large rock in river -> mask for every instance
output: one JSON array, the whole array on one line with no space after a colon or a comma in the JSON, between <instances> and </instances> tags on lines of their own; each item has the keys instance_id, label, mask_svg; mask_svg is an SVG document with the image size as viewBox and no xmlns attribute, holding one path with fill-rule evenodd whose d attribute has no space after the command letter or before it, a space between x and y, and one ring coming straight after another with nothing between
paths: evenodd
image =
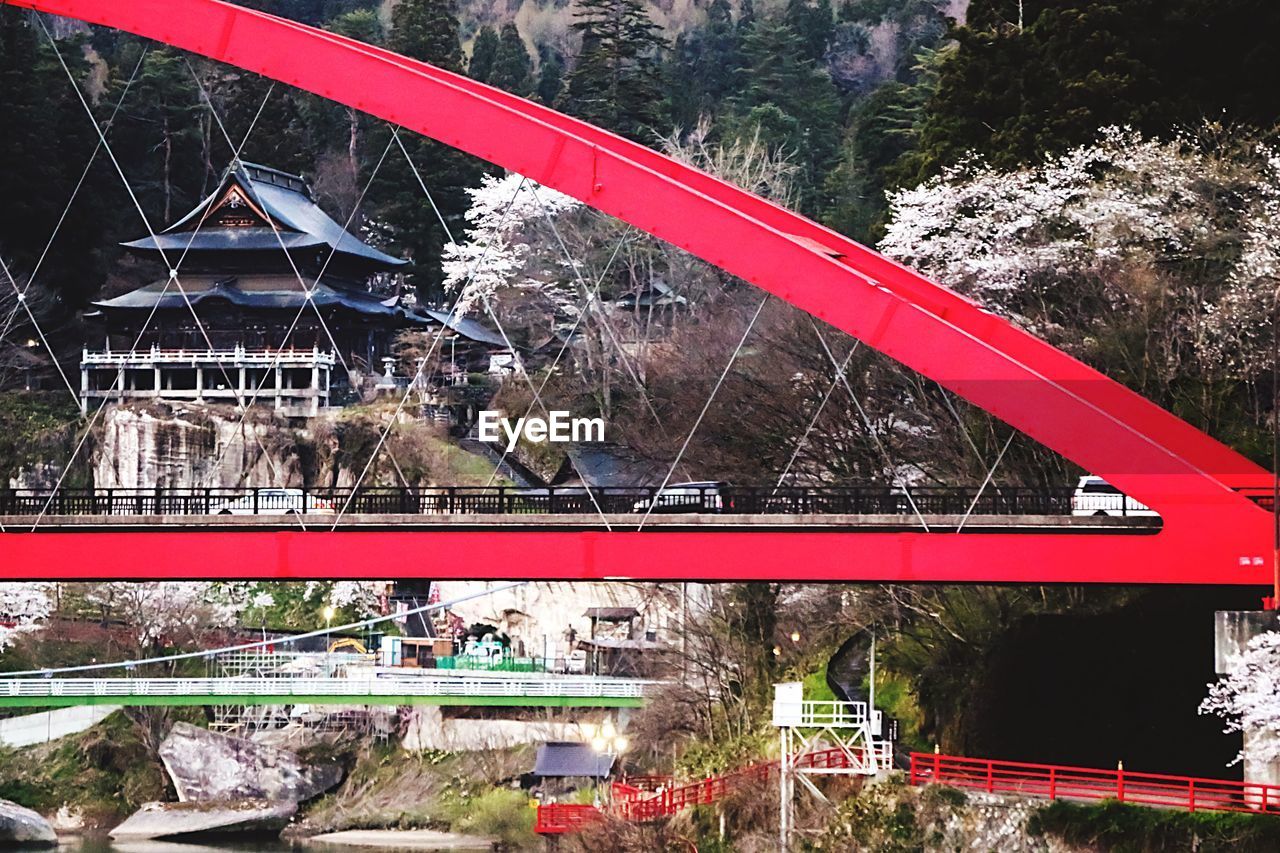
<instances>
[{"instance_id":1,"label":"large rock in river","mask_svg":"<svg viewBox=\"0 0 1280 853\"><path fill-rule=\"evenodd\" d=\"M33 847L38 846L57 846L57 836L48 821L34 811L5 800L0 800L0 848L15 846Z\"/></svg>"},{"instance_id":2,"label":"large rock in river","mask_svg":"<svg viewBox=\"0 0 1280 853\"><path fill-rule=\"evenodd\" d=\"M134 840L231 835L239 836L260 834L277 835L297 812L297 804L289 801L242 800L224 802L148 803L111 831L110 837L117 840Z\"/></svg>"},{"instance_id":3,"label":"large rock in river","mask_svg":"<svg viewBox=\"0 0 1280 853\"><path fill-rule=\"evenodd\" d=\"M294 803L309 800L341 782L342 770L336 765L308 766L293 752L210 731L179 721L159 748L159 755L172 779L180 802L222 802L232 800L272 800Z\"/></svg>"}]
</instances>

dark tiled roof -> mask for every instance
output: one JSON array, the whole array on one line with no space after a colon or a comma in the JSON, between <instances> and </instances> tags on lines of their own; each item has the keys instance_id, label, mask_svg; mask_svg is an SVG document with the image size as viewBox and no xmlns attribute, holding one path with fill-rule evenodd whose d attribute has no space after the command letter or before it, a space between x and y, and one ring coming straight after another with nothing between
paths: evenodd
<instances>
[{"instance_id":1,"label":"dark tiled roof","mask_svg":"<svg viewBox=\"0 0 1280 853\"><path fill-rule=\"evenodd\" d=\"M571 742L549 742L539 747L536 759L534 775L545 778L567 777L606 778L612 770L614 758L606 754L597 753L590 744Z\"/></svg>"},{"instance_id":2,"label":"dark tiled roof","mask_svg":"<svg viewBox=\"0 0 1280 853\"><path fill-rule=\"evenodd\" d=\"M166 289L164 281L155 282L114 298L93 303L95 307L105 310L185 309L188 298L193 306L212 301L223 300L237 306L248 308L302 309L306 299L301 283L295 277L283 276L185 276L178 279L181 289L175 283ZM385 299L374 294L322 282L314 285L312 298L319 308L339 306L363 314L397 319L407 325L426 325L424 321L397 306L394 299Z\"/></svg>"},{"instance_id":3,"label":"dark tiled roof","mask_svg":"<svg viewBox=\"0 0 1280 853\"><path fill-rule=\"evenodd\" d=\"M574 478L592 488L609 487L638 487L657 486L661 484L667 468L652 461L640 457L628 448L611 444L577 444L568 446L567 456L572 466L572 472L565 471L565 482L570 483Z\"/></svg>"},{"instance_id":4,"label":"dark tiled roof","mask_svg":"<svg viewBox=\"0 0 1280 853\"><path fill-rule=\"evenodd\" d=\"M476 321L468 318L461 318L449 313L426 309L418 309L421 314L471 340L488 345L496 347L506 348L506 341L499 333Z\"/></svg>"},{"instance_id":5,"label":"dark tiled roof","mask_svg":"<svg viewBox=\"0 0 1280 853\"><path fill-rule=\"evenodd\" d=\"M341 254L357 258L376 267L388 268L400 266L407 262L382 252L349 233L316 205L303 178L254 164L242 163L237 169L228 169L218 189L181 220L154 239L149 236L123 245L146 251L183 251L192 240L191 234L208 207L221 199L231 183L238 183L252 202L261 207L280 227L286 247L292 249L327 246ZM206 224L201 226L191 248L198 251L279 249L280 241L270 227L236 228Z\"/></svg>"}]
</instances>

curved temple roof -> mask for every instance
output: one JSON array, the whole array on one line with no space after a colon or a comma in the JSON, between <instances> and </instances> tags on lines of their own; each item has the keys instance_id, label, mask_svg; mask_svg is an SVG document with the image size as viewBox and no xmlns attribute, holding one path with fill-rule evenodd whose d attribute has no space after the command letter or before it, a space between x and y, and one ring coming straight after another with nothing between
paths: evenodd
<instances>
[{"instance_id":1,"label":"curved temple roof","mask_svg":"<svg viewBox=\"0 0 1280 853\"><path fill-rule=\"evenodd\" d=\"M182 219L154 238L149 236L122 245L129 249L181 254L187 251L267 251L284 247L290 250L326 247L376 268L389 269L407 263L365 243L344 229L315 203L308 186L302 178L259 165L241 162L228 168L218 188ZM246 214L254 223L246 225L229 225L208 220L230 205L246 209Z\"/></svg>"},{"instance_id":2,"label":"curved temple roof","mask_svg":"<svg viewBox=\"0 0 1280 853\"><path fill-rule=\"evenodd\" d=\"M212 300L223 300L237 306L251 308L300 309L305 305L306 295L297 280L282 276L233 277L183 276L181 289L171 286L166 290L164 281L155 282L111 299L94 302L93 306L106 310L168 309L186 311L188 299L193 307ZM314 285L311 298L318 308L341 307L366 315L393 318L408 324L426 325L426 321L396 305L396 299L385 300L372 294L320 282Z\"/></svg>"}]
</instances>

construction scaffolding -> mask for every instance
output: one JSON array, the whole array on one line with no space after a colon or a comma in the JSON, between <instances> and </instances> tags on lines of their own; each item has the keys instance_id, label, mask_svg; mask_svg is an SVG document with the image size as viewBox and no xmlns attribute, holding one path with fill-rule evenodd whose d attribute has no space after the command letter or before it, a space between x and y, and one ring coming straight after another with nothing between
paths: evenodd
<instances>
[{"instance_id":1,"label":"construction scaffolding","mask_svg":"<svg viewBox=\"0 0 1280 853\"><path fill-rule=\"evenodd\" d=\"M882 738L883 714L865 702L804 701L802 682L776 684L772 723L780 729L779 791L780 801L779 837L782 851L789 850L795 823L795 791L797 782L813 796L826 804L830 802L810 777L819 776L874 776L892 769L893 747L891 740Z\"/></svg>"}]
</instances>

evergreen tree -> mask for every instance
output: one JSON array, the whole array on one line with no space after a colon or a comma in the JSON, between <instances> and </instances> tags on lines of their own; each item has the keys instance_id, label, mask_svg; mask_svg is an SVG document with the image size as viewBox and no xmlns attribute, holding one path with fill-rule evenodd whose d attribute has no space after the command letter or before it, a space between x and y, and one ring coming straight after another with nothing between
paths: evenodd
<instances>
[{"instance_id":1,"label":"evergreen tree","mask_svg":"<svg viewBox=\"0 0 1280 853\"><path fill-rule=\"evenodd\" d=\"M491 26L486 25L481 27L476 36L470 60L468 66L468 75L477 81L490 83L499 47L498 35Z\"/></svg>"},{"instance_id":2,"label":"evergreen tree","mask_svg":"<svg viewBox=\"0 0 1280 853\"><path fill-rule=\"evenodd\" d=\"M383 243L412 262L406 276L423 301L438 303L441 299L441 252L448 237L410 165L394 146L368 195L380 201L372 218ZM394 10L388 42L391 49L449 70L462 71L463 57L459 39L459 26L451 0L401 0ZM487 165L476 158L442 144L404 132L400 136L422 180L431 193L453 237L461 240L465 227L464 215L470 201L465 188L477 185ZM368 151L380 154L386 145L388 130L381 127L369 134Z\"/></svg>"},{"instance_id":3,"label":"evergreen tree","mask_svg":"<svg viewBox=\"0 0 1280 853\"><path fill-rule=\"evenodd\" d=\"M834 27L834 13L830 0L788 0L786 8L786 19L799 36L804 48L804 55L816 63L823 61Z\"/></svg>"},{"instance_id":4,"label":"evergreen tree","mask_svg":"<svg viewBox=\"0 0 1280 853\"><path fill-rule=\"evenodd\" d=\"M636 140L664 129L660 72L660 62L664 41L640 0L579 0L572 29L581 35L581 49L561 101L564 108L582 118Z\"/></svg>"},{"instance_id":5,"label":"evergreen tree","mask_svg":"<svg viewBox=\"0 0 1280 853\"><path fill-rule=\"evenodd\" d=\"M549 105L556 104L559 100L563 89L564 63L559 53L552 49L544 48L541 52L538 78L535 90L535 96L541 103Z\"/></svg>"},{"instance_id":6,"label":"evergreen tree","mask_svg":"<svg viewBox=\"0 0 1280 853\"><path fill-rule=\"evenodd\" d=\"M741 81L742 52L739 27L733 21L728 0L713 0L708 9L708 19L705 27L695 29L678 36L668 62L666 75L669 108L674 126L685 128L693 127L702 115L714 116L725 101L736 94Z\"/></svg>"},{"instance_id":7,"label":"evergreen tree","mask_svg":"<svg viewBox=\"0 0 1280 853\"><path fill-rule=\"evenodd\" d=\"M0 255L15 276L29 275L48 243L97 142L97 135L71 84L38 25L29 22L30 12L0 7L0 151ZM77 308L96 292L105 275L107 258L118 253L104 233L113 218L104 211L114 209L136 227L137 219L110 164L101 155L71 207L39 274L41 282L55 292L68 308ZM63 56L79 79L88 72L78 37L59 44ZM111 86L102 101L113 108L120 91ZM0 272L0 288L12 288Z\"/></svg>"},{"instance_id":8,"label":"evergreen tree","mask_svg":"<svg viewBox=\"0 0 1280 853\"><path fill-rule=\"evenodd\" d=\"M1149 134L1163 134L1210 117L1270 128L1280 113L1280 67L1257 34L1280 30L1280 5L1270 0L1130 0L1124 3L1098 3L1085 0L973 0L967 25L955 31L958 49L945 65L921 135L921 151L907 155L898 169L900 179L911 183L976 150L995 165L1011 167L1093 140L1099 127L1126 124Z\"/></svg>"},{"instance_id":9,"label":"evergreen tree","mask_svg":"<svg viewBox=\"0 0 1280 853\"><path fill-rule=\"evenodd\" d=\"M443 69L460 73L463 69L463 54L459 40L460 27L453 0L402 0L394 7L389 44L390 49L406 56L428 62Z\"/></svg>"},{"instance_id":10,"label":"evergreen tree","mask_svg":"<svg viewBox=\"0 0 1280 853\"><path fill-rule=\"evenodd\" d=\"M744 41L746 86L735 102L736 114L726 123L730 132L742 135L757 133L770 147L791 152L803 171L797 186L803 209L814 210L825 174L831 164L839 142L841 105L835 88L828 73L807 56L803 40L786 20L776 17L757 19Z\"/></svg>"},{"instance_id":11,"label":"evergreen tree","mask_svg":"<svg viewBox=\"0 0 1280 853\"><path fill-rule=\"evenodd\" d=\"M325 28L338 34L370 44L381 44L385 38L385 33L381 18L375 11L368 9L359 9L335 17L327 24Z\"/></svg>"},{"instance_id":12,"label":"evergreen tree","mask_svg":"<svg viewBox=\"0 0 1280 853\"><path fill-rule=\"evenodd\" d=\"M533 91L532 63L527 49L514 23L506 23L502 29L492 72L489 83L505 91L528 97Z\"/></svg>"},{"instance_id":13,"label":"evergreen tree","mask_svg":"<svg viewBox=\"0 0 1280 853\"><path fill-rule=\"evenodd\" d=\"M839 163L826 178L826 186L829 205L823 216L824 223L867 244L878 242L885 213L889 171L903 155L915 148L928 101L937 90L938 70L951 48L920 51L912 69L915 79L911 84L891 81L874 91L853 109L841 148Z\"/></svg>"}]
</instances>

